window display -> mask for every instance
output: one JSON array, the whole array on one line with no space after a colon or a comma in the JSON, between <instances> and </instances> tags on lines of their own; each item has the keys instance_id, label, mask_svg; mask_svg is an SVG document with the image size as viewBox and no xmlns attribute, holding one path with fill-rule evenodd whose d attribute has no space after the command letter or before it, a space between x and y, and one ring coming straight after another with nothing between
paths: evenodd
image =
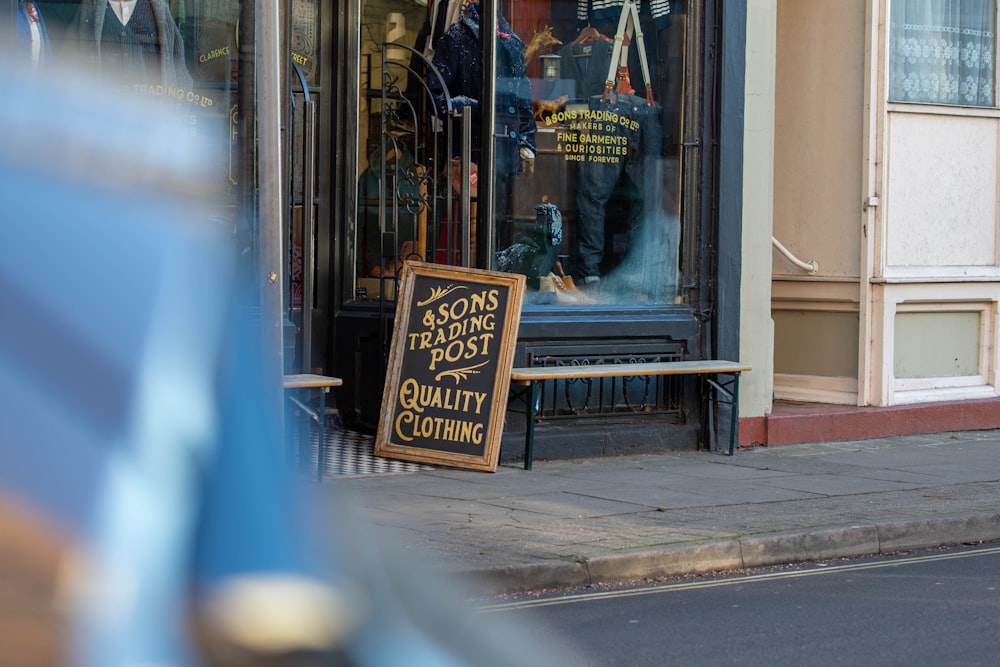
<instances>
[{"instance_id":1,"label":"window display","mask_svg":"<svg viewBox=\"0 0 1000 667\"><path fill-rule=\"evenodd\" d=\"M484 268L524 274L529 279L525 307L566 308L678 304L681 267L681 149L686 2L662 0L497 0L493 128L484 128L482 72L482 5L476 0L430 0L425 7L412 0L375 0L365 3L362 18L362 74L370 89L401 91L386 98L384 109L371 93L360 98L358 279L393 271L403 249L420 261L459 263L458 238L475 238L478 226L487 225L495 250ZM493 211L478 210L471 186L480 172L492 179ZM380 154L381 142L414 163L400 172ZM463 108L469 109L471 143L464 145L457 122ZM461 159L467 160L471 185L455 174ZM493 141L492 164L481 165L485 141ZM372 176L383 170L381 194L372 196ZM464 218L455 207L464 196L472 200ZM412 120L403 123L401 110L412 111ZM377 205L388 210L375 216Z\"/></svg>"},{"instance_id":2,"label":"window display","mask_svg":"<svg viewBox=\"0 0 1000 667\"><path fill-rule=\"evenodd\" d=\"M213 144L210 149L223 157L235 150L235 107L237 79L237 30L241 4L238 0L131 0L125 1L91 0L69 3L52 0L24 3L43 12L51 41L51 56L46 62L49 67L90 67L129 92L162 100L186 114L193 133ZM239 157L231 155L227 177L229 187L236 184L239 175Z\"/></svg>"},{"instance_id":3,"label":"window display","mask_svg":"<svg viewBox=\"0 0 1000 667\"><path fill-rule=\"evenodd\" d=\"M93 60L97 67L131 82L191 90L191 78L185 62L183 38L165 0L137 0L133 2L110 2L106 0L84 0L80 5L77 16L68 31L69 38L79 45L78 53Z\"/></svg>"}]
</instances>

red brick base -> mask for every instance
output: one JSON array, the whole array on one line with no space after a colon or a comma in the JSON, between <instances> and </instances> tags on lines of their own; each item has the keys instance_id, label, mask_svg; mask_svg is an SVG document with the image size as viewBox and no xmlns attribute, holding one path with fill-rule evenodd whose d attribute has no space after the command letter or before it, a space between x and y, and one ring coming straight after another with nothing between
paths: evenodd
<instances>
[{"instance_id":1,"label":"red brick base","mask_svg":"<svg viewBox=\"0 0 1000 667\"><path fill-rule=\"evenodd\" d=\"M740 419L739 446L793 444L811 442L828 442L968 430L984 430L1000 428L1000 398L992 399L931 403L886 407L857 407L823 404L777 401L773 404L771 413L765 416Z\"/></svg>"}]
</instances>

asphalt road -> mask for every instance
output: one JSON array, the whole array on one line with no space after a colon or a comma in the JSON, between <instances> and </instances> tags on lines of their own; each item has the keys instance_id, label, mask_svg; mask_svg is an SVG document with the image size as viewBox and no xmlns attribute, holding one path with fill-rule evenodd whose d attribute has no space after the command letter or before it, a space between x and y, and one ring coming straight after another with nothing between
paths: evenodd
<instances>
[{"instance_id":1,"label":"asphalt road","mask_svg":"<svg viewBox=\"0 0 1000 667\"><path fill-rule=\"evenodd\" d=\"M887 558L837 561L782 568L718 578L697 578L618 590L578 591L554 597L525 599L486 606L481 611L515 618L535 642L553 636L579 649L588 666L731 665L837 665L996 665L1000 642L1000 546L995 543L978 547L927 552Z\"/></svg>"}]
</instances>

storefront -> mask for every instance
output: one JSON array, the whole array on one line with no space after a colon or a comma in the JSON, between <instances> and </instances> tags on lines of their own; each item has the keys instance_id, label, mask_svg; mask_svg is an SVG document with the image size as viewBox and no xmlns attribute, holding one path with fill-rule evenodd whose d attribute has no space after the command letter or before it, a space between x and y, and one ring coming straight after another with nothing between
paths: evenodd
<instances>
[{"instance_id":1,"label":"storefront","mask_svg":"<svg viewBox=\"0 0 1000 667\"><path fill-rule=\"evenodd\" d=\"M735 347L735 335L719 335L724 317L738 318L738 270L720 269L721 254L739 257L739 215L721 218L724 207L738 206L739 197L720 202L723 85L719 68L727 15L712 3L561 0L421 3L397 0L347 4L334 31L346 39L343 99L334 140L343 156L334 186L345 193L332 212L338 262L331 277L334 311L327 355L337 375L346 378L339 405L348 422L363 430L377 423L392 318L395 272L406 259L524 273L528 281L515 360L517 366L612 363L704 358ZM624 381L579 381L551 387L538 407L553 425L537 437L542 457L694 447L699 414L693 383L633 377ZM517 457L518 438L506 440L502 458ZM482 40L480 25L496 25L494 40ZM728 301L733 309L720 319L719 301ZM510 414L508 433L524 422ZM729 119L740 118L741 100ZM743 30L732 9L727 17Z\"/></svg>"},{"instance_id":2,"label":"storefront","mask_svg":"<svg viewBox=\"0 0 1000 667\"><path fill-rule=\"evenodd\" d=\"M193 127L230 157L219 184L231 203L232 225L245 244L248 274L260 284L262 322L285 370L320 370L344 378L337 405L348 426L369 430L377 423L393 315L396 276L402 261L411 260L523 273L528 281L514 363L520 366L633 362L738 356L743 80L746 3L678 0L352 0L340 3L300 0L287 4L228 0L155 0L150 7L167 6L177 28L174 61L186 61L186 76L161 84L191 115ZM556 385L539 406L554 425L538 432L538 456L694 447L700 405L692 382L651 378ZM56 56L80 45L74 21L84 2L37 2L47 20ZM514 437L501 458L519 456ZM491 25L494 39L482 40L480 25Z\"/></svg>"}]
</instances>

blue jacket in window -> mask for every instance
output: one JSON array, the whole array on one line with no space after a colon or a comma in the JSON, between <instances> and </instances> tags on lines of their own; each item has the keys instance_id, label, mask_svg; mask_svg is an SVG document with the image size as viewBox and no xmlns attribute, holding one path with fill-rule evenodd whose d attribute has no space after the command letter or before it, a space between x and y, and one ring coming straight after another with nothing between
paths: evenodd
<instances>
[{"instance_id":1,"label":"blue jacket in window","mask_svg":"<svg viewBox=\"0 0 1000 667\"><path fill-rule=\"evenodd\" d=\"M498 16L497 30L496 97L496 174L518 173L521 169L520 147L528 147L534 153L536 127L531 101L531 85L527 77L523 55L524 43L514 32L505 18ZM473 161L478 163L483 136L478 110L482 72L480 57L480 27L479 4L474 2L462 13L460 19L445 32L435 50L433 61L457 107L472 106L472 127ZM433 76L429 76L430 89L438 99L439 112L445 113L440 82Z\"/></svg>"}]
</instances>

